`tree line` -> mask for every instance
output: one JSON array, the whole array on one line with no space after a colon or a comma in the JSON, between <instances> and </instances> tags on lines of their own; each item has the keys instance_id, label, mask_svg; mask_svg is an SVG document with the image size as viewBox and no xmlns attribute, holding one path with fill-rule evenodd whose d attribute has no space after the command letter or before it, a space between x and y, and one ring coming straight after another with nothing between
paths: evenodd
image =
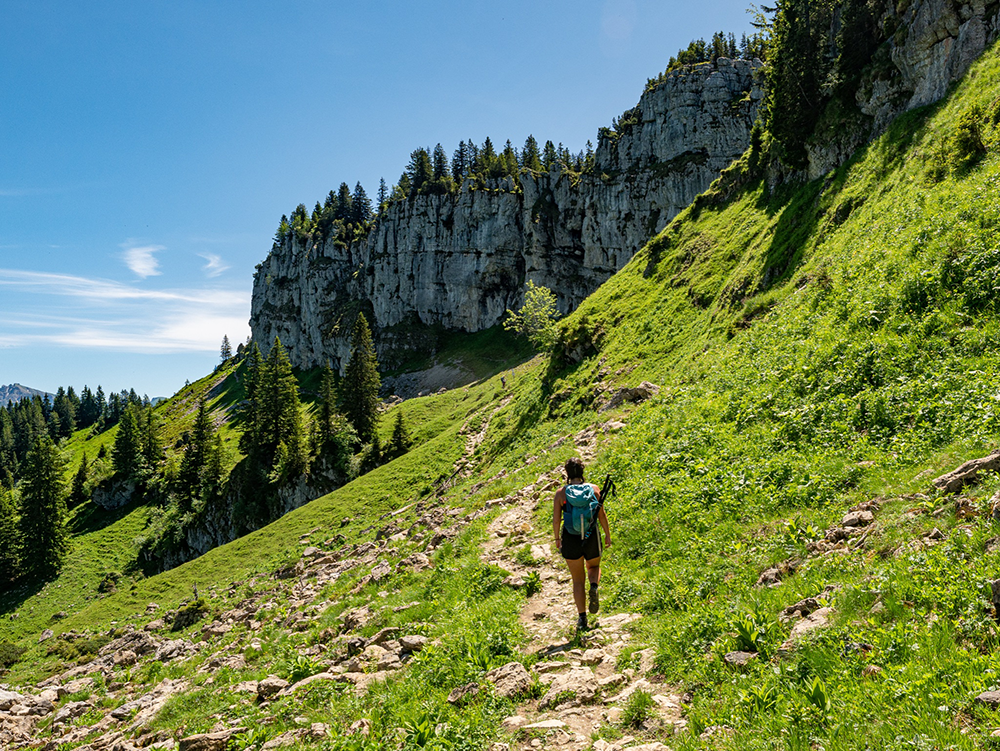
<instances>
[{"instance_id":1,"label":"tree line","mask_svg":"<svg viewBox=\"0 0 1000 751\"><path fill-rule=\"evenodd\" d=\"M140 556L154 563L162 557L189 526L219 503L230 509L240 534L251 531L281 516L284 511L283 489L321 475L336 486L405 453L412 444L401 412L397 412L393 435L385 447L379 437L381 381L370 329L363 313L358 315L353 326L351 353L342 379L327 364L321 369L319 391L311 409L306 408L286 349L277 336L266 355L254 341L240 351L237 374L245 394L235 413L241 457L228 473L223 444L202 402L192 430L184 435L180 464L159 481L167 492L163 518L141 545Z\"/></svg>"},{"instance_id":2,"label":"tree line","mask_svg":"<svg viewBox=\"0 0 1000 751\"><path fill-rule=\"evenodd\" d=\"M379 438L381 381L370 329L363 314L358 314L352 332L352 351L342 379L327 365L322 369L320 393L312 410L306 408L286 350L277 337L266 357L255 342L240 348L237 371L246 395L235 413L241 456L233 467L204 395L199 401L193 424L168 451L164 441L162 417L146 398L140 399L133 391L111 395L96 419L83 408L89 389L77 400L72 389L60 389L54 399L28 398L0 410L0 435L3 439L4 476L0 482L0 589L57 573L67 555L67 519L74 508L86 502L96 490L124 493L160 506L165 524L143 545L149 554L177 539L186 526L219 503L230 503L245 532L281 516L280 489L317 471L333 475L341 483L407 452L411 442L401 411L397 415L391 439L384 447ZM91 460L85 453L68 483L66 459L59 446L65 429L109 428L113 419L117 429L109 450L103 445ZM91 397L99 403L104 392L100 389Z\"/></svg>"},{"instance_id":3,"label":"tree line","mask_svg":"<svg viewBox=\"0 0 1000 751\"><path fill-rule=\"evenodd\" d=\"M470 139L461 141L450 158L441 143L432 148L417 148L411 153L409 162L396 184L390 188L382 178L374 204L368 197L361 183L357 183L353 192L345 182L337 192L330 191L322 205L318 201L311 213L304 204L299 204L290 216L282 215L273 241L275 248L292 237L304 242L324 242L332 239L335 245L346 248L352 243L366 237L392 204L414 199L421 195L441 195L457 193L464 184L479 190L505 178L514 179L513 191L521 189L515 178L526 172L547 172L556 167L565 172L580 174L592 172L595 165L594 145L588 140L585 149L574 154L560 142L557 146L549 139L543 146L530 134L521 149L515 148L509 139L499 151L488 136L481 145Z\"/></svg>"}]
</instances>

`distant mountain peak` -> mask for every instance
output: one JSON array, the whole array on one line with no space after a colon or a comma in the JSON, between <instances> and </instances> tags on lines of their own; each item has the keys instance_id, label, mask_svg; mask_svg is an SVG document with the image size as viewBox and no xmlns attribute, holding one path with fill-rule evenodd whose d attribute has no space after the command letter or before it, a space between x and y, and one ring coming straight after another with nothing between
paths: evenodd
<instances>
[{"instance_id":1,"label":"distant mountain peak","mask_svg":"<svg viewBox=\"0 0 1000 751\"><path fill-rule=\"evenodd\" d=\"M24 386L18 382L10 385L0 386L0 407L4 407L14 402L37 395L43 398L52 398L53 394L36 389Z\"/></svg>"}]
</instances>

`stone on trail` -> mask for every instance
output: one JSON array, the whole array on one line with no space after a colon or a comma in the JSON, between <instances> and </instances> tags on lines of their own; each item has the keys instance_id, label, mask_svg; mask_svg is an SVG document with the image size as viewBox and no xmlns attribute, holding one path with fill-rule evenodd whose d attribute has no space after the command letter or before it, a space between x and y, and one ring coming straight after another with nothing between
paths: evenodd
<instances>
[{"instance_id":1,"label":"stone on trail","mask_svg":"<svg viewBox=\"0 0 1000 751\"><path fill-rule=\"evenodd\" d=\"M497 668L492 669L486 673L485 680L493 685L495 694L502 698L512 698L527 692L531 687L533 682L530 672L519 662L514 661Z\"/></svg>"},{"instance_id":2,"label":"stone on trail","mask_svg":"<svg viewBox=\"0 0 1000 751\"><path fill-rule=\"evenodd\" d=\"M552 681L546 693L539 703L539 707L543 709L561 703L567 696L572 696L572 700L584 704L593 702L597 696L600 688L595 675L589 668L574 668L568 672L556 675Z\"/></svg>"},{"instance_id":3,"label":"stone on trail","mask_svg":"<svg viewBox=\"0 0 1000 751\"><path fill-rule=\"evenodd\" d=\"M521 729L526 730L546 730L559 729L568 727L566 723L561 720L555 719L551 719L521 726Z\"/></svg>"}]
</instances>

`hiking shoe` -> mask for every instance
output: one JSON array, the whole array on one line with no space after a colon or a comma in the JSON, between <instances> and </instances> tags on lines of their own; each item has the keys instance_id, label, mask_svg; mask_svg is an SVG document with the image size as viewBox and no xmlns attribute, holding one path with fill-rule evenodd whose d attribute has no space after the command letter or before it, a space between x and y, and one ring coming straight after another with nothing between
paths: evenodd
<instances>
[{"instance_id":1,"label":"hiking shoe","mask_svg":"<svg viewBox=\"0 0 1000 751\"><path fill-rule=\"evenodd\" d=\"M577 631L586 631L588 628L587 616L586 613L579 613L578 619L576 627Z\"/></svg>"},{"instance_id":2,"label":"hiking shoe","mask_svg":"<svg viewBox=\"0 0 1000 751\"><path fill-rule=\"evenodd\" d=\"M588 609L591 614L595 614L599 612L600 605L599 603L598 586L595 584L591 584L589 591L589 605Z\"/></svg>"}]
</instances>

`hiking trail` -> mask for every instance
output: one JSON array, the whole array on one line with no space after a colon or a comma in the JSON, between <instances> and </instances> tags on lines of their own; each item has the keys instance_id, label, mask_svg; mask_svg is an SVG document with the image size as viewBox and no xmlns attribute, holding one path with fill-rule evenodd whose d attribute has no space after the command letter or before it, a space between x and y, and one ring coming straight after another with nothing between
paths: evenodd
<instances>
[{"instance_id":1,"label":"hiking trail","mask_svg":"<svg viewBox=\"0 0 1000 751\"><path fill-rule=\"evenodd\" d=\"M488 525L482 553L483 561L511 572L510 583L521 587L534 571L538 575L540 587L523 606L520 619L528 638L524 651L539 658L533 669L543 685L543 696L521 703L514 714L505 719L502 728L513 736L507 743L494 743L493 750L542 748L650 751L667 748L660 742L687 724L681 717L681 699L673 689L654 678L653 648L634 652L627 668L619 669L618 659L633 645L628 626L641 617L635 613L613 613L604 601L598 615L588 615L592 628L577 638L575 627L577 613L573 601L569 571L551 539L551 506L554 493L564 483L561 466L541 474L537 480L508 497L514 502ZM653 703L646 720L631 728L618 724L629 699L638 690L651 695ZM574 437L578 454L588 466L594 458L599 433L590 428ZM528 547L535 565L525 565L524 547ZM615 533L613 508L609 506L613 546ZM610 548L605 565L614 565L614 547Z\"/></svg>"}]
</instances>

